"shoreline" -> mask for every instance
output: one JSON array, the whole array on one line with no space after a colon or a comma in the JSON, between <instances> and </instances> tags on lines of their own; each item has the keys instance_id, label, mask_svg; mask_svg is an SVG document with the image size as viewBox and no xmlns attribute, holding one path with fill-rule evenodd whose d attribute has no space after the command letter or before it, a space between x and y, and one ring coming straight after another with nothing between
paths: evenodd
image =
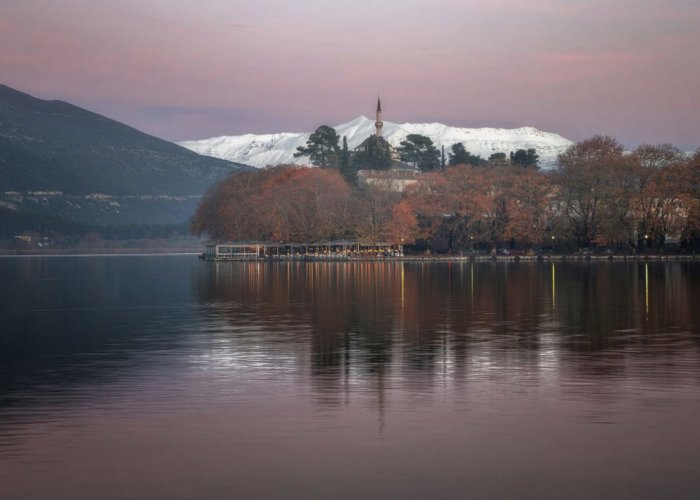
<instances>
[{"instance_id":1,"label":"shoreline","mask_svg":"<svg viewBox=\"0 0 700 500\"><path fill-rule=\"evenodd\" d=\"M633 255L589 255L567 254L554 254L556 255L522 256L498 255L499 256L482 255L470 256L444 255L369 257L361 257L351 256L347 257L305 256L279 258L275 257L271 258L267 257L240 259L214 259L199 257L208 262L546 262L555 261L559 262L572 261L693 261L700 260L700 254L655 254Z\"/></svg>"},{"instance_id":2,"label":"shoreline","mask_svg":"<svg viewBox=\"0 0 700 500\"><path fill-rule=\"evenodd\" d=\"M101 249L97 248L86 248L84 249L28 249L24 250L0 249L0 257L23 256L83 256L106 255L164 255L168 254L199 255L203 252L201 248L135 248L123 249L105 248Z\"/></svg>"},{"instance_id":3,"label":"shoreline","mask_svg":"<svg viewBox=\"0 0 700 500\"><path fill-rule=\"evenodd\" d=\"M492 256L459 256L443 258L443 257L431 258L430 256L422 257L414 257L410 256L398 257L396 259L402 261L455 261L459 262L468 261L494 261L517 262L521 261L530 262L561 261L635 261L662 260L700 260L700 255L689 254L687 255L666 255L662 254L630 255L598 255L557 254L553 255L529 256L510 256L506 255Z\"/></svg>"},{"instance_id":4,"label":"shoreline","mask_svg":"<svg viewBox=\"0 0 700 500\"><path fill-rule=\"evenodd\" d=\"M209 259L203 258L202 248L142 248L120 249L88 249L36 249L16 250L0 249L0 257L101 256L195 255L209 262L362 262L514 262L613 261L691 261L700 260L700 254L650 254L628 255L594 255L572 254L526 255L461 255L419 255L376 257L362 256L319 257L311 256L261 258L241 259Z\"/></svg>"}]
</instances>

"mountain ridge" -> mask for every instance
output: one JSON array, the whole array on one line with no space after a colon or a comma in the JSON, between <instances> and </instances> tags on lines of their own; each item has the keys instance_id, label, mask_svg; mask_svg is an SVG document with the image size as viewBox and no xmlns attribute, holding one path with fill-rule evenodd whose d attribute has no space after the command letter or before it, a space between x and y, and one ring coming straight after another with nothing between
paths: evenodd
<instances>
[{"instance_id":1,"label":"mountain ridge","mask_svg":"<svg viewBox=\"0 0 700 500\"><path fill-rule=\"evenodd\" d=\"M485 127L478 128L455 127L439 123L404 123L400 124L384 121L383 135L395 148L410 134L419 134L429 136L438 148L444 146L447 154L451 145L457 142L463 143L468 151L486 158L493 153L500 152L508 153L520 149L535 148L540 156L540 165L544 168L554 168L557 155L574 143L555 133L545 132L533 127L522 127L510 129ZM284 163L304 164L309 162L304 158L294 158L293 154L298 146L304 146L310 133L281 132L269 134L246 134L235 136L221 136L198 140L179 141L178 144L200 154L242 163L260 168L269 165ZM352 120L334 127L339 136L346 136L350 150L357 147L363 140L374 132L374 121L364 116L360 116Z\"/></svg>"}]
</instances>

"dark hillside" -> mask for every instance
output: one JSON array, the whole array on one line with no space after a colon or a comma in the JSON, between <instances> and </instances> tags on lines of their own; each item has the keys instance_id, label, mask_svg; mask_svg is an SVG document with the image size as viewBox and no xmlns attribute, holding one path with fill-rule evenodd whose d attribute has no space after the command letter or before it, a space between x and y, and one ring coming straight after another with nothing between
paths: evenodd
<instances>
[{"instance_id":1,"label":"dark hillside","mask_svg":"<svg viewBox=\"0 0 700 500\"><path fill-rule=\"evenodd\" d=\"M96 224L165 223L183 222L193 213L197 199L209 186L235 172L249 167L197 154L175 144L149 135L100 115L61 101L45 101L0 84L0 205L15 210L45 211L63 217Z\"/></svg>"}]
</instances>

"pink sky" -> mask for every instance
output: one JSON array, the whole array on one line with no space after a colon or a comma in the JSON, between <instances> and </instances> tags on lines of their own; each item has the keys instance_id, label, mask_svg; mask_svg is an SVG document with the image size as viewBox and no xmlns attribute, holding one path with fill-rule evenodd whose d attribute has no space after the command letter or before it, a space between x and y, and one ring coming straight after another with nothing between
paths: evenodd
<instances>
[{"instance_id":1,"label":"pink sky","mask_svg":"<svg viewBox=\"0 0 700 500\"><path fill-rule=\"evenodd\" d=\"M336 125L362 114L371 116L378 91L383 97L385 121L436 121L459 126L534 126L577 141L598 133L613 135L626 144L670 142L688 150L700 146L700 3L695 0L631 1L567 0L401 0L309 1L267 0L245 1L219 0L0 0L0 82L39 97L62 99L106 115L163 138L177 140L253 132L308 131L323 123Z\"/></svg>"}]
</instances>

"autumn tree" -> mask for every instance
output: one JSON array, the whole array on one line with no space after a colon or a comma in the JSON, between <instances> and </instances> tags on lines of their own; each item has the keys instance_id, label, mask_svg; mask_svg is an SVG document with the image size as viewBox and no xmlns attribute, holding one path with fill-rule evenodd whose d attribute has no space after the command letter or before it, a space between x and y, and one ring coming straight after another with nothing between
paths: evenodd
<instances>
[{"instance_id":1,"label":"autumn tree","mask_svg":"<svg viewBox=\"0 0 700 500\"><path fill-rule=\"evenodd\" d=\"M504 232L505 237L525 244L531 247L544 243L544 239L553 235L553 223L554 207L552 203L554 188L551 177L546 174L531 170L525 170L512 174L515 180L510 185L507 203L507 210L508 216Z\"/></svg>"},{"instance_id":2,"label":"autumn tree","mask_svg":"<svg viewBox=\"0 0 700 500\"><path fill-rule=\"evenodd\" d=\"M312 133L306 143L306 146L299 146L293 156L296 157L308 157L313 165L324 168L333 167L338 168L339 150L339 137L335 130L331 127L326 125L321 125Z\"/></svg>"},{"instance_id":3,"label":"autumn tree","mask_svg":"<svg viewBox=\"0 0 700 500\"><path fill-rule=\"evenodd\" d=\"M641 145L633 153L632 158L634 162L635 175L633 207L637 234L637 247L656 245L663 246L667 234L680 234L684 226L686 211L681 204L688 199L683 195L688 191L687 158L683 152L669 144Z\"/></svg>"},{"instance_id":4,"label":"autumn tree","mask_svg":"<svg viewBox=\"0 0 700 500\"><path fill-rule=\"evenodd\" d=\"M700 149L698 149L686 165L686 176L688 183L686 207L687 213L686 223L683 234L689 245L693 251L700 250Z\"/></svg>"},{"instance_id":5,"label":"autumn tree","mask_svg":"<svg viewBox=\"0 0 700 500\"><path fill-rule=\"evenodd\" d=\"M214 239L228 239L239 240L252 239L280 241L312 242L347 237L352 230L350 218L351 190L340 174L329 170L284 166L233 176L217 184L206 193L193 218L192 231L196 234L208 233Z\"/></svg>"},{"instance_id":6,"label":"autumn tree","mask_svg":"<svg viewBox=\"0 0 700 500\"><path fill-rule=\"evenodd\" d=\"M370 243L375 243L384 241L387 235L386 231L388 223L392 215L392 209L394 204L400 196L398 193L375 186L370 185L358 193L353 212L353 226L360 240Z\"/></svg>"},{"instance_id":7,"label":"autumn tree","mask_svg":"<svg viewBox=\"0 0 700 500\"><path fill-rule=\"evenodd\" d=\"M606 136L595 136L571 146L563 153L559 155L557 162L558 166L556 180L559 186L559 193L563 212L573 235L580 247L588 247L593 239L598 236L605 220L608 224L606 232L611 235L611 228L619 229L616 221L606 220L606 210L615 196L619 196L618 187L620 183L612 182L616 173L625 168L624 147L613 138Z\"/></svg>"},{"instance_id":8,"label":"autumn tree","mask_svg":"<svg viewBox=\"0 0 700 500\"><path fill-rule=\"evenodd\" d=\"M261 193L260 184L273 173L269 169L258 171L235 174L211 187L202 198L191 221L191 230L193 234L201 235L206 234L211 238L216 240L231 239L243 239L258 238L263 231L261 224L260 205L253 202Z\"/></svg>"},{"instance_id":9,"label":"autumn tree","mask_svg":"<svg viewBox=\"0 0 700 500\"><path fill-rule=\"evenodd\" d=\"M513 182L513 176L501 169L491 169L485 170L481 169L473 179L471 201L474 206L473 209L476 213L476 233L482 241L488 242L493 250L506 239L506 230L508 226L510 217L509 208L509 197Z\"/></svg>"},{"instance_id":10,"label":"autumn tree","mask_svg":"<svg viewBox=\"0 0 700 500\"><path fill-rule=\"evenodd\" d=\"M636 179L634 163L631 157L625 154L610 164L605 174L605 197L600 208L600 222L598 226L598 236L602 238L601 242L610 247L621 247L628 249L634 246L634 237L635 223L633 215L633 204Z\"/></svg>"},{"instance_id":11,"label":"autumn tree","mask_svg":"<svg viewBox=\"0 0 700 500\"><path fill-rule=\"evenodd\" d=\"M268 229L273 240L280 241L307 241L314 242L345 237L349 228L349 214L351 195L350 189L338 172L300 167L282 170L266 184L261 202L266 208L265 225Z\"/></svg>"},{"instance_id":12,"label":"autumn tree","mask_svg":"<svg viewBox=\"0 0 700 500\"><path fill-rule=\"evenodd\" d=\"M415 241L419 233L418 226L418 221L416 216L410 203L404 200L393 205L390 218L386 222L385 232L387 239L390 243L398 243L402 244Z\"/></svg>"},{"instance_id":13,"label":"autumn tree","mask_svg":"<svg viewBox=\"0 0 700 500\"><path fill-rule=\"evenodd\" d=\"M509 178L500 172L466 165L460 165L448 168L443 172L437 172L427 175L422 182L422 186L411 195L422 229L434 248L455 251L471 247L472 238L489 244L493 247L504 240L508 215L506 189Z\"/></svg>"}]
</instances>

